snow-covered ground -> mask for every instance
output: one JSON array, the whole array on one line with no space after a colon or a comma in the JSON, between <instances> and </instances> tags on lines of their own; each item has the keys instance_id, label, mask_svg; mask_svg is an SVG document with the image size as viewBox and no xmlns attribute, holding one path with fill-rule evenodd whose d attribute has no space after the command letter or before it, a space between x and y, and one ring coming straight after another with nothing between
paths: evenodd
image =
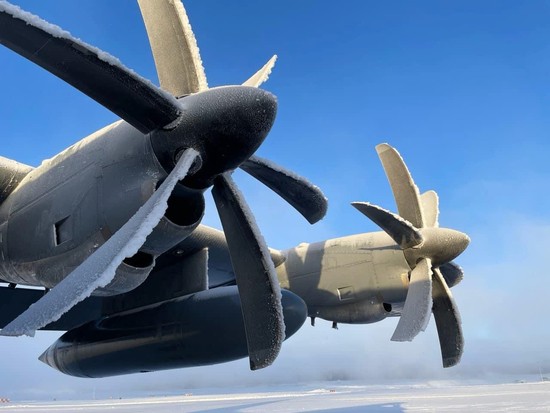
<instances>
[{"instance_id":1,"label":"snow-covered ground","mask_svg":"<svg viewBox=\"0 0 550 413\"><path fill-rule=\"evenodd\" d=\"M57 402L16 402L0 404L0 412L100 412L104 411L136 413L141 412L281 412L383 412L387 413L398 412L550 412L550 382L525 382L497 384L473 384L444 382L391 385L368 385L344 382L327 382L314 385L286 386L278 386L266 388L256 388L248 392L241 389L229 390L225 389L222 393L203 389L199 392L174 396L154 397L129 399Z\"/></svg>"}]
</instances>

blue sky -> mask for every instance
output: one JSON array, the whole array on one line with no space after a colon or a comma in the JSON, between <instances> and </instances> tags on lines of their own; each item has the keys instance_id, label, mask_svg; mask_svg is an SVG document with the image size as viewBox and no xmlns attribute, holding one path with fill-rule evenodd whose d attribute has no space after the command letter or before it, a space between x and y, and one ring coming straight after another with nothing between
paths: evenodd
<instances>
[{"instance_id":1,"label":"blue sky","mask_svg":"<svg viewBox=\"0 0 550 413\"><path fill-rule=\"evenodd\" d=\"M410 377L413 372L427 378L452 378L486 374L550 371L550 357L545 354L550 333L545 316L550 295L545 260L550 249L550 198L545 193L549 183L550 123L550 5L543 1L378 2L357 0L336 3L323 0L281 1L275 2L188 0L185 5L198 41L210 86L242 83L276 52L280 58L265 88L279 97L277 122L258 153L305 176L323 189L331 204L326 219L312 227L275 196L242 173L236 177L270 246L284 248L307 242L378 229L349 205L350 201L369 201L394 210L394 200L373 146L388 141L401 152L421 190L435 189L440 194L440 224L467 232L473 240L469 248L458 260L466 272L465 281L453 290L463 317L466 347L461 366L442 371L433 320L428 330L412 343L393 343L389 341L396 319L368 326L342 326L334 332L328 323L305 327L285 344L281 357L271 368L253 374L246 371L246 361L214 367L92 381L67 378L39 363L36 358L55 336L40 332L35 339L0 339L2 375L0 390L16 393L18 388L54 393L62 386L70 394L121 392L223 384L229 382L251 383L349 377L375 381ZM0 118L3 156L34 165L118 118L84 95L5 48L0 48ZM74 35L118 57L128 67L157 83L155 69L136 2L92 0L44 2L13 0L18 5L64 28ZM219 226L211 201L204 223ZM297 372L296 363L316 365Z\"/></svg>"}]
</instances>

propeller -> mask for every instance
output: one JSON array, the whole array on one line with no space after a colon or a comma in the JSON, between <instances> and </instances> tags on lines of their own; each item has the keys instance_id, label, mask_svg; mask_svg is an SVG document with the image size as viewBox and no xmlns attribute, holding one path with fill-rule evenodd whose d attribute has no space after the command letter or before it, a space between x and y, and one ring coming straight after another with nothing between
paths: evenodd
<instances>
[{"instance_id":1,"label":"propeller","mask_svg":"<svg viewBox=\"0 0 550 413\"><path fill-rule=\"evenodd\" d=\"M392 341L410 341L421 331L425 330L432 311L436 322L444 367L451 367L460 361L464 343L459 312L449 287L457 284L463 277L462 269L451 261L466 249L470 241L467 235L455 230L439 227L438 195L433 190L420 194L400 154L388 144L380 144L376 148L391 186L398 210L399 215L367 202L355 202L351 204L384 230L403 250L405 257L411 268L409 286L401 317L392 337Z\"/></svg>"},{"instance_id":2,"label":"propeller","mask_svg":"<svg viewBox=\"0 0 550 413\"><path fill-rule=\"evenodd\" d=\"M213 181L213 195L227 240L241 300L250 359L251 370L268 366L276 356L284 335L284 327L280 305L280 289L268 248L243 197L228 173L221 173ZM184 96L203 93L208 90L208 84L196 40L184 7L180 1L165 1L138 0L153 54L161 88L175 96ZM239 165L245 171L277 193L306 218L312 224L323 218L327 209L327 201L320 189L294 173L269 161L254 156L250 156ZM276 54L257 72L244 82L243 86L257 88L268 79L277 58ZM275 334L262 336L258 332L264 326L270 326ZM191 186L204 186L214 174L209 173L203 182L188 182ZM258 274L264 275L261 280Z\"/></svg>"},{"instance_id":3,"label":"propeller","mask_svg":"<svg viewBox=\"0 0 550 413\"><path fill-rule=\"evenodd\" d=\"M253 216L230 176L232 171L240 166L280 195L312 223L322 218L326 211L326 200L319 189L297 175L271 163L251 156L267 136L275 118L277 105L274 95L256 88L266 80L274 65L275 56L243 85L209 89L194 35L181 2L170 0L139 0L151 45L160 82L161 89L125 67L115 58L75 38L68 33L6 2L0 2L0 42L78 89L119 116L142 133L149 134L154 152L162 166L170 173L161 186L133 217L83 263L41 299L1 331L3 335L32 335L34 331L57 319L75 304L89 296L95 289L110 283L120 262L140 249L146 237L158 223L166 208L166 201L177 183L195 191L204 191L211 187L227 240L241 298L251 369L269 366L277 356L284 338L284 329L280 289L268 248L257 227Z\"/></svg>"},{"instance_id":4,"label":"propeller","mask_svg":"<svg viewBox=\"0 0 550 413\"><path fill-rule=\"evenodd\" d=\"M137 0L139 5L147 31L161 87L174 96L184 96L202 92L209 88L196 40L184 7L180 1ZM277 193L299 212L312 224L323 218L327 210L327 201L320 189L302 177L270 161L252 155L239 166L245 171ZM267 80L275 64L277 58L275 54L263 67L242 84L243 86L258 87Z\"/></svg>"}]
</instances>

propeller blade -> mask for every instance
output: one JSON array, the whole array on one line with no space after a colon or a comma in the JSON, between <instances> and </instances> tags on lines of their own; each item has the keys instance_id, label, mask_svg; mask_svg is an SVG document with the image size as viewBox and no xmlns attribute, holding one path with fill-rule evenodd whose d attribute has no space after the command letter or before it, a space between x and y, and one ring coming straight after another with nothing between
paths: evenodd
<instances>
[{"instance_id":1,"label":"propeller blade","mask_svg":"<svg viewBox=\"0 0 550 413\"><path fill-rule=\"evenodd\" d=\"M415 184L400 154L394 148L387 144L383 143L375 146L390 184L397 205L398 211L400 216L408 221L417 228L424 228L424 221L418 188Z\"/></svg>"},{"instance_id":2,"label":"propeller blade","mask_svg":"<svg viewBox=\"0 0 550 413\"><path fill-rule=\"evenodd\" d=\"M420 197L424 219L424 223L426 227L439 227L438 216L439 218L439 198L436 192L432 190L420 194Z\"/></svg>"},{"instance_id":3,"label":"propeller blade","mask_svg":"<svg viewBox=\"0 0 550 413\"><path fill-rule=\"evenodd\" d=\"M455 263L451 261L442 265L438 267L440 272L441 272L445 281L449 288L454 287L462 281L464 277L464 273L461 267Z\"/></svg>"},{"instance_id":4,"label":"propeller blade","mask_svg":"<svg viewBox=\"0 0 550 413\"><path fill-rule=\"evenodd\" d=\"M410 282L406 299L402 314L400 318L397 326L391 339L393 341L411 341L419 332L424 331L429 321L430 315L432 308L432 276L431 263L429 259L423 258L417 264L411 273Z\"/></svg>"},{"instance_id":5,"label":"propeller blade","mask_svg":"<svg viewBox=\"0 0 550 413\"><path fill-rule=\"evenodd\" d=\"M171 96L122 65L119 60L102 51L75 38L69 33L49 23L6 2L0 2L0 43L60 78L96 101L144 133L160 128L167 127L179 118L181 112L178 102Z\"/></svg>"},{"instance_id":6,"label":"propeller blade","mask_svg":"<svg viewBox=\"0 0 550 413\"><path fill-rule=\"evenodd\" d=\"M252 214L230 175L226 173L219 176L215 179L212 192L219 214L227 241L241 301L251 369L254 370L270 366L279 353L284 336L284 326L279 282L266 244L257 227Z\"/></svg>"},{"instance_id":7,"label":"propeller blade","mask_svg":"<svg viewBox=\"0 0 550 413\"><path fill-rule=\"evenodd\" d=\"M460 360L463 352L464 340L461 325L461 321L458 309L452 296L451 292L439 270L436 267L433 272L433 312L437 327L442 356L443 367L451 367L457 364Z\"/></svg>"},{"instance_id":8,"label":"propeller blade","mask_svg":"<svg viewBox=\"0 0 550 413\"><path fill-rule=\"evenodd\" d=\"M245 86L258 87L266 81L267 81L271 73L277 59L277 55L274 55L265 65L246 81L241 85Z\"/></svg>"},{"instance_id":9,"label":"propeller blade","mask_svg":"<svg viewBox=\"0 0 550 413\"><path fill-rule=\"evenodd\" d=\"M251 156L248 160L241 164L241 168L275 192L283 198L299 212L312 224L316 223L324 217L328 207L327 200L319 188L293 172L262 158Z\"/></svg>"},{"instance_id":10,"label":"propeller blade","mask_svg":"<svg viewBox=\"0 0 550 413\"><path fill-rule=\"evenodd\" d=\"M75 305L91 295L96 288L106 286L113 278L117 268L125 258L133 256L143 244L147 237L162 218L167 208L167 201L176 183L185 177L198 154L194 149L188 149L184 153L171 173L144 205L110 238L78 267L50 291L0 331L0 335L9 336L34 335L35 331L58 319Z\"/></svg>"},{"instance_id":11,"label":"propeller blade","mask_svg":"<svg viewBox=\"0 0 550 413\"><path fill-rule=\"evenodd\" d=\"M352 202L352 205L358 210L370 219L382 229L403 249L407 249L422 244L423 240L423 236L412 224L389 211L367 202Z\"/></svg>"},{"instance_id":12,"label":"propeller blade","mask_svg":"<svg viewBox=\"0 0 550 413\"><path fill-rule=\"evenodd\" d=\"M180 0L138 0L139 5L146 28L154 59L161 87L168 92L177 97L199 92L208 89L207 81L196 40L185 10Z\"/></svg>"}]
</instances>

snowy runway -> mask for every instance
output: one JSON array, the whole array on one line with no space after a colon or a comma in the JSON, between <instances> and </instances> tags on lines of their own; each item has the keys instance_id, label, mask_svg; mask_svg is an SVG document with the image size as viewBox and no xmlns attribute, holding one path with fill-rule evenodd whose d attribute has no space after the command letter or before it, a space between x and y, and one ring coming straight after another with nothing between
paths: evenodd
<instances>
[{"instance_id":1,"label":"snowy runway","mask_svg":"<svg viewBox=\"0 0 550 413\"><path fill-rule=\"evenodd\" d=\"M444 384L436 385L424 384L389 386L375 386L326 383L318 387L310 386L281 386L262 389L252 392L235 392L220 394L189 394L177 396L95 401L16 403L0 405L0 412L100 412L104 411L136 413L141 412L268 412L308 412L312 411L353 413L358 412L498 412L550 412L550 382L522 383L476 385Z\"/></svg>"}]
</instances>

